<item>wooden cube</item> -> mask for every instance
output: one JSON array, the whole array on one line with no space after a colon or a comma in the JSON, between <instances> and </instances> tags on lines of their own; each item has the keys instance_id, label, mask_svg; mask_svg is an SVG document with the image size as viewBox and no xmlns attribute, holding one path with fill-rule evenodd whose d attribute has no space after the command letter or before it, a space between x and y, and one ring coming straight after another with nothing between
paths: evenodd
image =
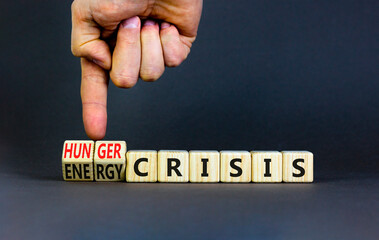
<instances>
[{"instance_id":1,"label":"wooden cube","mask_svg":"<svg viewBox=\"0 0 379 240\"><path fill-rule=\"evenodd\" d=\"M157 182L157 151L151 150L142 150L140 151L135 150L129 151L127 153L126 182Z\"/></svg>"},{"instance_id":2,"label":"wooden cube","mask_svg":"<svg viewBox=\"0 0 379 240\"><path fill-rule=\"evenodd\" d=\"M251 182L251 156L249 152L245 151L221 151L221 172L220 170L221 178L221 182Z\"/></svg>"},{"instance_id":3,"label":"wooden cube","mask_svg":"<svg viewBox=\"0 0 379 240\"><path fill-rule=\"evenodd\" d=\"M277 151L251 151L252 159L252 182L282 182L282 154Z\"/></svg>"},{"instance_id":4,"label":"wooden cube","mask_svg":"<svg viewBox=\"0 0 379 240\"><path fill-rule=\"evenodd\" d=\"M220 160L220 153L217 151L189 151L190 161L190 182L219 182Z\"/></svg>"},{"instance_id":5,"label":"wooden cube","mask_svg":"<svg viewBox=\"0 0 379 240\"><path fill-rule=\"evenodd\" d=\"M93 163L94 141L78 140L68 140L64 142L62 157L62 165L63 177L65 181L93 181L94 178L93 173Z\"/></svg>"},{"instance_id":6,"label":"wooden cube","mask_svg":"<svg viewBox=\"0 0 379 240\"><path fill-rule=\"evenodd\" d=\"M125 141L96 141L95 146L94 164L95 174L95 181L124 181L125 179L126 156L127 146Z\"/></svg>"},{"instance_id":7,"label":"wooden cube","mask_svg":"<svg viewBox=\"0 0 379 240\"><path fill-rule=\"evenodd\" d=\"M158 153L158 182L189 182L189 155L188 151L172 150L160 150Z\"/></svg>"},{"instance_id":8,"label":"wooden cube","mask_svg":"<svg viewBox=\"0 0 379 240\"><path fill-rule=\"evenodd\" d=\"M313 153L306 151L282 151L283 165L283 182L313 182Z\"/></svg>"}]
</instances>

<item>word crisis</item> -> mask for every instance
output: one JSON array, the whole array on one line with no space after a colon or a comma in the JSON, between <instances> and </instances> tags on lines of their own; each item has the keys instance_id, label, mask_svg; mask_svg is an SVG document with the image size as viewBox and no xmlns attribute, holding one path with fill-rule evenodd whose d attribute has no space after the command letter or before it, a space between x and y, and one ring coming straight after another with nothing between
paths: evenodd
<instances>
[{"instance_id":1,"label":"word crisis","mask_svg":"<svg viewBox=\"0 0 379 240\"><path fill-rule=\"evenodd\" d=\"M126 141L106 141L68 140L64 142L62 157L62 165L63 179L67 181L115 181L138 182L183 182L202 183L223 182L246 183L250 182L263 183L295 182L300 183L313 182L313 154L308 151L242 151L207 151L193 150L189 151L181 150L133 150L127 151Z\"/></svg>"}]
</instances>

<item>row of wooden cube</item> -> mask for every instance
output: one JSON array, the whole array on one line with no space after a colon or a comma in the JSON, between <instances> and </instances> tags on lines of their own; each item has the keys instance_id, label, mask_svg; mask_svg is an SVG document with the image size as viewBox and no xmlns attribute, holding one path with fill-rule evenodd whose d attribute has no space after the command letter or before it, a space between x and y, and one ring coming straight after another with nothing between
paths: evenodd
<instances>
[{"instance_id":1,"label":"row of wooden cube","mask_svg":"<svg viewBox=\"0 0 379 240\"><path fill-rule=\"evenodd\" d=\"M64 181L117 181L138 182L221 182L241 182L313 182L313 153L306 151L231 151L198 151L166 150L155 151L153 150L127 151L126 142L122 141L73 141L65 141L62 156L62 167Z\"/></svg>"}]
</instances>

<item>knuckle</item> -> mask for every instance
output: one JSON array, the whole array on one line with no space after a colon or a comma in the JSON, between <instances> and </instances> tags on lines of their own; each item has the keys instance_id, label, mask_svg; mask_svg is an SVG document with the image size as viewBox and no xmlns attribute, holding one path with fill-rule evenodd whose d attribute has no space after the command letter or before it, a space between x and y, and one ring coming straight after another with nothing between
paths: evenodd
<instances>
[{"instance_id":1,"label":"knuckle","mask_svg":"<svg viewBox=\"0 0 379 240\"><path fill-rule=\"evenodd\" d=\"M83 1L81 0L74 0L71 5L71 11L73 19L76 20L80 19L82 17L83 5Z\"/></svg>"},{"instance_id":2,"label":"knuckle","mask_svg":"<svg viewBox=\"0 0 379 240\"><path fill-rule=\"evenodd\" d=\"M78 0L74 0L76 1L73 1L71 5L71 10L73 14L75 11L76 11L78 3Z\"/></svg>"},{"instance_id":3,"label":"knuckle","mask_svg":"<svg viewBox=\"0 0 379 240\"><path fill-rule=\"evenodd\" d=\"M113 82L117 87L122 88L132 88L136 83L138 79L138 76L134 76L129 74L123 73L117 73L111 72L110 76Z\"/></svg>"},{"instance_id":4,"label":"knuckle","mask_svg":"<svg viewBox=\"0 0 379 240\"><path fill-rule=\"evenodd\" d=\"M106 104L104 103L95 101L91 102L87 101L83 101L82 104L83 106L87 106L91 107L91 106L95 107L106 108Z\"/></svg>"},{"instance_id":5,"label":"knuckle","mask_svg":"<svg viewBox=\"0 0 379 240\"><path fill-rule=\"evenodd\" d=\"M165 62L167 67L176 67L180 65L185 59L185 57L181 57L177 55L173 55L173 56L168 57Z\"/></svg>"},{"instance_id":6,"label":"knuckle","mask_svg":"<svg viewBox=\"0 0 379 240\"><path fill-rule=\"evenodd\" d=\"M74 56L79 57L80 57L80 55L78 50L73 44L71 47L71 51Z\"/></svg>"},{"instance_id":7,"label":"knuckle","mask_svg":"<svg viewBox=\"0 0 379 240\"><path fill-rule=\"evenodd\" d=\"M120 11L120 9L122 9L124 2L125 1L112 0L110 1L100 1L99 8L99 9L107 15L112 16Z\"/></svg>"},{"instance_id":8,"label":"knuckle","mask_svg":"<svg viewBox=\"0 0 379 240\"><path fill-rule=\"evenodd\" d=\"M163 73L164 69L156 68L142 68L141 71L140 76L142 80L147 81L154 81L158 80Z\"/></svg>"},{"instance_id":9,"label":"knuckle","mask_svg":"<svg viewBox=\"0 0 379 240\"><path fill-rule=\"evenodd\" d=\"M99 83L103 83L104 76L100 74L91 73L87 73L82 76L82 80L84 81L91 82Z\"/></svg>"}]
</instances>

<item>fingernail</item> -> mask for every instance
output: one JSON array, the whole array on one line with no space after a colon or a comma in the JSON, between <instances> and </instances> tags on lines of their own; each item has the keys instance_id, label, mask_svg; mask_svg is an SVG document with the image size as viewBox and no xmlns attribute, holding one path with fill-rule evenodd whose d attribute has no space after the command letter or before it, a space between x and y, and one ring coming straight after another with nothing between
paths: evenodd
<instances>
[{"instance_id":1,"label":"fingernail","mask_svg":"<svg viewBox=\"0 0 379 240\"><path fill-rule=\"evenodd\" d=\"M139 23L138 17L136 16L131 18L130 18L122 21L121 26L124 28L130 29L137 28Z\"/></svg>"},{"instance_id":2,"label":"fingernail","mask_svg":"<svg viewBox=\"0 0 379 240\"><path fill-rule=\"evenodd\" d=\"M167 28L171 26L169 23L165 22L164 21L161 25L161 29L163 29Z\"/></svg>"},{"instance_id":3,"label":"fingernail","mask_svg":"<svg viewBox=\"0 0 379 240\"><path fill-rule=\"evenodd\" d=\"M152 26L156 24L156 22L152 20L147 20L144 22L144 26Z\"/></svg>"}]
</instances>

